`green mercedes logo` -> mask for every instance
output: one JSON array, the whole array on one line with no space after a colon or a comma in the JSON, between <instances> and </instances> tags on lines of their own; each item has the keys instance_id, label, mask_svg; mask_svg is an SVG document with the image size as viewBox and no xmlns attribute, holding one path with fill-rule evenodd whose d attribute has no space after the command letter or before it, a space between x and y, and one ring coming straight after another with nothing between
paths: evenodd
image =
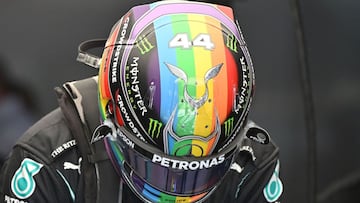
<instances>
[{"instance_id":1,"label":"green mercedes logo","mask_svg":"<svg viewBox=\"0 0 360 203\"><path fill-rule=\"evenodd\" d=\"M283 191L283 185L279 177L279 170L280 166L279 161L278 161L273 174L263 191L264 196L268 202L274 202L279 199Z\"/></svg>"},{"instance_id":2,"label":"green mercedes logo","mask_svg":"<svg viewBox=\"0 0 360 203\"><path fill-rule=\"evenodd\" d=\"M36 186L36 185L35 181L33 177L40 171L43 166L42 164L35 162L35 161L28 158L25 158L21 163L20 167L18 169L15 173L12 179L11 184L11 188L13 193L20 199L25 199L31 196L35 190Z\"/></svg>"}]
</instances>

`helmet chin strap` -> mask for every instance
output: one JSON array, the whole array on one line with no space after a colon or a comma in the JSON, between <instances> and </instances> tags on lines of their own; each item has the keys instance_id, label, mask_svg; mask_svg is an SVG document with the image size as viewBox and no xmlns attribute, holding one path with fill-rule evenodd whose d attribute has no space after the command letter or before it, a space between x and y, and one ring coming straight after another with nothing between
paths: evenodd
<instances>
[{"instance_id":1,"label":"helmet chin strap","mask_svg":"<svg viewBox=\"0 0 360 203\"><path fill-rule=\"evenodd\" d=\"M76 60L87 65L96 69L99 69L100 67L101 61L101 57L99 57L95 55L88 52L87 51L91 49L98 48L102 48L105 46L106 40L107 39L92 39L94 40L90 40L82 42L78 47L78 55Z\"/></svg>"}]
</instances>

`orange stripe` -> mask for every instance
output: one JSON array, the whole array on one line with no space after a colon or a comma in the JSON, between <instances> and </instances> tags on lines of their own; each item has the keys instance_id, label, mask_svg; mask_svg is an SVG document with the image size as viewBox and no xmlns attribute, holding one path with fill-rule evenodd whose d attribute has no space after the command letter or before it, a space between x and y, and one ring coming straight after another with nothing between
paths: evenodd
<instances>
[{"instance_id":1,"label":"orange stripe","mask_svg":"<svg viewBox=\"0 0 360 203\"><path fill-rule=\"evenodd\" d=\"M114 48L114 45L118 35L120 27L120 23L119 23L111 34L111 35L106 43L106 47L107 47L104 51L102 58L102 62L99 73L99 80L101 95L105 96L106 99L111 99L111 94L109 86L109 75L111 71L111 59Z\"/></svg>"},{"instance_id":2,"label":"orange stripe","mask_svg":"<svg viewBox=\"0 0 360 203\"><path fill-rule=\"evenodd\" d=\"M218 9L219 9L224 13L231 19L234 20L234 17L232 8L226 6L222 6L220 5L216 7L218 7Z\"/></svg>"},{"instance_id":3,"label":"orange stripe","mask_svg":"<svg viewBox=\"0 0 360 203\"><path fill-rule=\"evenodd\" d=\"M227 82L227 86L229 87L228 92L228 98L227 103L228 101L227 108L227 114L228 114L232 111L232 107L234 103L234 99L233 98L235 97L234 93L238 93L238 87L239 73L238 69L240 68L236 62L233 56L231 51L228 49L227 48L225 52L226 56L226 60L228 65Z\"/></svg>"},{"instance_id":4,"label":"orange stripe","mask_svg":"<svg viewBox=\"0 0 360 203\"><path fill-rule=\"evenodd\" d=\"M222 63L223 63L223 65L219 74L213 79L214 89L213 88L214 94L214 99L216 110L220 119L220 123L223 123L227 116L228 102L227 104L228 96L228 87L226 83L228 75L227 70L227 62L224 52L225 54L225 46L223 36L223 34L220 29L216 31L219 32L214 35L212 35L212 41L213 39L215 45L215 49L212 53L212 64L216 65ZM221 26L219 22L214 20L213 18L208 17L207 21L208 20L211 24L215 24L217 28L221 28Z\"/></svg>"}]
</instances>

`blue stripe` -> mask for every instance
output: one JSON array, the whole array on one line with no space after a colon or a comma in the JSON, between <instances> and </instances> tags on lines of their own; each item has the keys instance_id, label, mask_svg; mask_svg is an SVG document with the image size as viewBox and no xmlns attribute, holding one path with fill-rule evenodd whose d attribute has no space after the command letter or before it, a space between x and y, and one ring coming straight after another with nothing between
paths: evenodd
<instances>
[{"instance_id":1,"label":"blue stripe","mask_svg":"<svg viewBox=\"0 0 360 203\"><path fill-rule=\"evenodd\" d=\"M152 202L160 202L158 197L155 196L147 191L143 191L143 195Z\"/></svg>"},{"instance_id":2,"label":"blue stripe","mask_svg":"<svg viewBox=\"0 0 360 203\"><path fill-rule=\"evenodd\" d=\"M158 19L154 22L155 32L157 40L158 54L159 59L161 86L160 84L161 90L161 100L160 117L162 121L166 123L175 107L178 102L178 85L174 82L176 78L168 69L165 64L165 62L175 65L177 64L176 57L176 49L170 49L168 44L174 36L172 30L168 28L164 29L160 26L171 26L171 16L163 16Z\"/></svg>"},{"instance_id":3,"label":"blue stripe","mask_svg":"<svg viewBox=\"0 0 360 203\"><path fill-rule=\"evenodd\" d=\"M160 191L155 189L155 188L152 187L147 184L145 184L144 187L145 190L150 192L155 195L160 196L161 194L161 192Z\"/></svg>"},{"instance_id":4,"label":"blue stripe","mask_svg":"<svg viewBox=\"0 0 360 203\"><path fill-rule=\"evenodd\" d=\"M168 138L169 154L172 155L174 154L174 148L175 150L174 146L176 142L176 140L171 136L167 134L166 136L169 136L166 138Z\"/></svg>"},{"instance_id":5,"label":"blue stripe","mask_svg":"<svg viewBox=\"0 0 360 203\"><path fill-rule=\"evenodd\" d=\"M160 202L160 200L159 196L161 195L160 191L157 190L145 183L144 186L144 188L142 192L145 197L150 200L155 203L156 202Z\"/></svg>"}]
</instances>

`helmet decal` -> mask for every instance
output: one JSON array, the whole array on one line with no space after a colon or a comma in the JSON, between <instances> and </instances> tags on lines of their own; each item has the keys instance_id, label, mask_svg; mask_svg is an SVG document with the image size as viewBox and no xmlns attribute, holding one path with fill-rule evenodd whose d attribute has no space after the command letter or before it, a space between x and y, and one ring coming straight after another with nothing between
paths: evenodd
<instances>
[{"instance_id":1,"label":"helmet decal","mask_svg":"<svg viewBox=\"0 0 360 203\"><path fill-rule=\"evenodd\" d=\"M220 136L221 132L220 122L217 115L216 120L215 130L209 136L205 138L200 136L188 135L190 136L179 137L173 130L174 111L171 116L169 121L164 128L164 135L163 135L165 147L165 153L168 154L178 156L194 156L198 157L207 155L211 153L215 144L216 144Z\"/></svg>"},{"instance_id":2,"label":"helmet decal","mask_svg":"<svg viewBox=\"0 0 360 203\"><path fill-rule=\"evenodd\" d=\"M240 69L240 53L245 49L239 41L240 34L231 22L231 16L225 17L221 11L226 10L220 6L210 12L207 4L181 4L185 12L169 13L170 8L176 7L176 3L167 4L156 3L151 5L137 6L121 19L113 29L104 52L104 66L108 68L107 73L101 80L109 83L108 88L99 88L103 92L110 91L118 124L127 126L143 141L155 144L163 150L170 152L176 149L164 149L173 145L166 144L162 135L171 118L172 130L178 137L195 136L206 138L214 134L217 128L217 119L228 136L240 125L247 110L252 80L247 61L244 70ZM204 156L212 152L219 143L213 142L211 150L207 144L203 144L202 150L209 153L196 153ZM220 138L215 140L222 142L232 137L219 134ZM99 99L103 110L109 99ZM191 13L192 7L207 8L197 12ZM232 125L222 125L231 117ZM245 90L239 89L243 82L247 84ZM153 124L158 124L155 129ZM242 106L238 105L244 101Z\"/></svg>"},{"instance_id":3,"label":"helmet decal","mask_svg":"<svg viewBox=\"0 0 360 203\"><path fill-rule=\"evenodd\" d=\"M155 3L134 7L115 24L106 43L101 62L99 74L99 102L101 117L113 124L113 133L106 138L106 148L114 165L118 168L124 179L139 195L149 201L158 202L184 198L184 202L193 202L208 195L229 169L240 140L239 132L248 113L254 86L254 77L251 59L239 28L236 24L231 7L188 1L160 1ZM200 178L194 169L206 167ZM152 172L168 175L160 179L151 175ZM178 174L189 174L184 179ZM191 196L198 193L199 197ZM154 161L154 157L161 157Z\"/></svg>"},{"instance_id":4,"label":"helmet decal","mask_svg":"<svg viewBox=\"0 0 360 203\"><path fill-rule=\"evenodd\" d=\"M199 99L193 98L188 92L187 86L188 82L188 78L186 74L186 73L179 68L170 64L166 63L165 63L169 70L176 76L180 79L181 79L185 82L184 93L184 98L192 107L197 109L202 106L204 105L204 104L207 100L209 96L208 90L208 86L207 84L209 80L216 76L219 72L223 64L220 64L213 67L207 72L206 73L204 77L205 91L203 95L201 95Z\"/></svg>"}]
</instances>

